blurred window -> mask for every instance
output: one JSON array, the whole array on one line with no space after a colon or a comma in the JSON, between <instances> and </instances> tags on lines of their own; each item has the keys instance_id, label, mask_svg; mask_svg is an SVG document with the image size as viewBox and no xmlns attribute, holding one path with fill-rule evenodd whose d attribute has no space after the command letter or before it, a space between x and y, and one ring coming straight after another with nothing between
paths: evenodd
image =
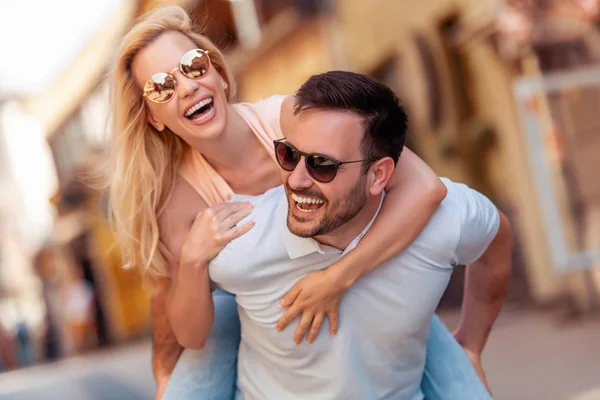
<instances>
[{"instance_id":1,"label":"blurred window","mask_svg":"<svg viewBox=\"0 0 600 400\"><path fill-rule=\"evenodd\" d=\"M430 124L430 128L435 132L440 128L442 121L442 95L440 78L438 73L434 54L427 39L422 34L416 34L413 38L417 50L419 54L421 63L425 77L425 83L427 90L427 105Z\"/></svg>"}]
</instances>

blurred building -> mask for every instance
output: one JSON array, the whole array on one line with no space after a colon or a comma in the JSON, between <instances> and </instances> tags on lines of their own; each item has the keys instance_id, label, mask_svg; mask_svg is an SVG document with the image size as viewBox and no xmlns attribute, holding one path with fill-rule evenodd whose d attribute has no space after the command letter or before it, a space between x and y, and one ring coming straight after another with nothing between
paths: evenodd
<instances>
[{"instance_id":1,"label":"blurred building","mask_svg":"<svg viewBox=\"0 0 600 400\"><path fill-rule=\"evenodd\" d=\"M100 150L107 133L109 100L105 76L119 40L144 5L134 1L112 0L88 6L74 2L71 11L78 16L63 27L55 25L56 21L39 17L56 12L52 5L43 3L31 23L38 31L36 36L17 31L10 33L21 36L19 43L4 41L2 49L7 59L12 56L11 65L20 65L19 69L10 68L8 62L2 65L3 80L0 90L0 243L0 323L11 334L17 353L26 354L28 358L22 365L137 337L149 332L149 308L148 295L137 272L123 269L118 249L107 225L105 200L100 190L92 190L101 183L91 180L103 160ZM25 3L14 3L12 11L18 12ZM48 29L48 38L38 38L43 29ZM51 40L47 46L36 45L45 39ZM36 46L30 47L28 42L33 40ZM18 62L33 59L33 63Z\"/></svg>"},{"instance_id":2,"label":"blurred building","mask_svg":"<svg viewBox=\"0 0 600 400\"><path fill-rule=\"evenodd\" d=\"M597 301L600 282L593 266L599 264L600 234L596 195L600 187L593 171L600 170L595 151L599 142L596 127L598 103L597 90L592 82L583 87L569 87L553 92L532 92L524 103L516 97L516 90L524 86L545 85L547 73L566 73L557 80L574 83L572 73L588 67L588 75L600 80L597 52L597 7L582 1L534 1L505 3L500 1L426 0L420 2L332 0L327 2L295 1L270 18L262 17L260 27L262 39L258 46L236 45L229 53L237 74L240 101L253 101L274 93L293 93L310 75L330 69L347 69L372 75L391 86L401 97L409 110L411 130L408 144L442 175L467 183L492 198L513 222L517 239L511 296L513 300L544 304L566 299L577 309L590 309ZM462 291L462 275L457 273L446 296L446 303L459 303ZM532 133L523 117L532 105L537 126ZM562 148L572 156L556 161L557 142L569 143ZM533 150L528 137L535 136L543 143L544 149ZM253 1L260 14L271 2ZM579 191L569 184L568 171L575 175ZM587 213L573 213L573 205L588 209ZM564 91L573 93L568 104ZM208 12L203 6L198 6L197 13ZM542 166L534 161L542 158Z\"/></svg>"}]
</instances>

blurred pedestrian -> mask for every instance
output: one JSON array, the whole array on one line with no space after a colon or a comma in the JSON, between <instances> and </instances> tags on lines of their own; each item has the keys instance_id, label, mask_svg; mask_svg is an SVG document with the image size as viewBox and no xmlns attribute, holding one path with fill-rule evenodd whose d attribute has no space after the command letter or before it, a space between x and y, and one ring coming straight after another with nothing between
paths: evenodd
<instances>
[{"instance_id":1,"label":"blurred pedestrian","mask_svg":"<svg viewBox=\"0 0 600 400\"><path fill-rule=\"evenodd\" d=\"M18 360L17 355L15 338L4 326L0 320L0 372L12 369L18 367Z\"/></svg>"},{"instance_id":2,"label":"blurred pedestrian","mask_svg":"<svg viewBox=\"0 0 600 400\"><path fill-rule=\"evenodd\" d=\"M45 325L43 339L43 358L48 361L56 360L61 357L62 351L62 347L61 339L60 296L58 284L58 273L55 263L55 258L51 246L44 246L38 252L34 258L34 268L42 284L42 294L46 310L45 317Z\"/></svg>"},{"instance_id":3,"label":"blurred pedestrian","mask_svg":"<svg viewBox=\"0 0 600 400\"><path fill-rule=\"evenodd\" d=\"M66 325L75 350L79 352L91 349L98 345L98 338L96 328L96 322L94 317L95 303L95 294L93 289L89 282L83 279L83 274L78 268L74 268L71 272L64 293L64 307L63 311Z\"/></svg>"}]
</instances>

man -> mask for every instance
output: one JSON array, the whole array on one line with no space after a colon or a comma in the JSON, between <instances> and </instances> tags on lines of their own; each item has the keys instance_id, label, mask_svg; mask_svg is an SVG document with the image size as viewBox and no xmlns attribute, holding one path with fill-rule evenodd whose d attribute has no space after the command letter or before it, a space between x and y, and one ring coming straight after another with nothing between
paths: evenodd
<instances>
[{"instance_id":1,"label":"man","mask_svg":"<svg viewBox=\"0 0 600 400\"><path fill-rule=\"evenodd\" d=\"M429 323L449 280L453 266L469 263L463 319L456 336L476 366L480 366L480 354L492 324L500 309L508 283L512 237L508 221L485 197L465 186L446 181L448 195L423 232L410 247L350 287L340 306L340 317L343 321L336 336L319 335L312 344L293 342L296 327L312 321L298 321L279 333L275 328L283 312L278 301L301 277L312 271L325 268L355 246L369 228L381 205L386 184L392 174L404 143L404 135L398 135L398 128L406 117L393 92L383 85L363 75L335 71L312 77L297 91L295 110L298 118L287 138L274 143L285 184L257 197L239 197L253 202L255 226L249 233L231 242L210 264L211 279L222 288L236 295L242 329L238 363L238 389L243 399L423 399L419 388L426 356L425 352Z\"/></svg>"}]
</instances>

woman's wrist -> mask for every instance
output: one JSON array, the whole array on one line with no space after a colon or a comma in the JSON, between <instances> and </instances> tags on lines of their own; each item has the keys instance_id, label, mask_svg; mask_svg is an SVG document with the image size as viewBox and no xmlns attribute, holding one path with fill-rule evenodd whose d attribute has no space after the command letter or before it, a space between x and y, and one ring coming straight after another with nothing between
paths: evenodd
<instances>
[{"instance_id":1,"label":"woman's wrist","mask_svg":"<svg viewBox=\"0 0 600 400\"><path fill-rule=\"evenodd\" d=\"M186 292L186 297L189 291L196 292L199 286L204 280L208 279L208 263L197 258L196 260L183 263L179 266L177 283L176 288L176 292Z\"/></svg>"},{"instance_id":2,"label":"woman's wrist","mask_svg":"<svg viewBox=\"0 0 600 400\"><path fill-rule=\"evenodd\" d=\"M356 266L363 265L360 261L355 259L353 250L333 265L326 270L327 276L331 279L335 286L336 286L343 290L349 289L364 272Z\"/></svg>"}]
</instances>

